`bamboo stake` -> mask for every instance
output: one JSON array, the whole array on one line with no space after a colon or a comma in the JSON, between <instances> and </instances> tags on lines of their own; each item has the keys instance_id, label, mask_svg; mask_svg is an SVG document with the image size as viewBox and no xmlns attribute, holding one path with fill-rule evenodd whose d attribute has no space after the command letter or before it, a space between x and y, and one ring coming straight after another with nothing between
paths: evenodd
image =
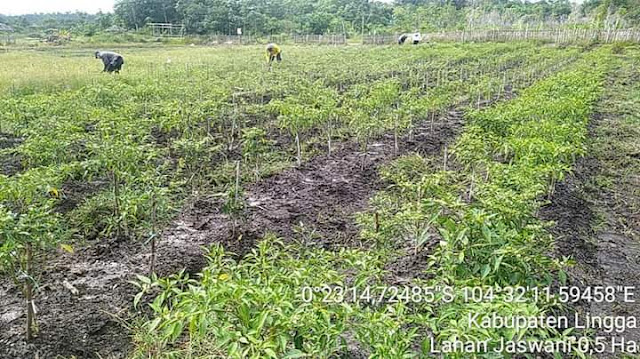
<instances>
[{"instance_id":1,"label":"bamboo stake","mask_svg":"<svg viewBox=\"0 0 640 359\"><path fill-rule=\"evenodd\" d=\"M155 274L156 245L156 230L157 208L156 195L154 190L152 197L152 233L151 250L150 271L150 275Z\"/></svg>"},{"instance_id":2,"label":"bamboo stake","mask_svg":"<svg viewBox=\"0 0 640 359\"><path fill-rule=\"evenodd\" d=\"M443 170L446 171L447 171L447 167L448 151L447 145L445 145L444 149L444 153Z\"/></svg>"},{"instance_id":3,"label":"bamboo stake","mask_svg":"<svg viewBox=\"0 0 640 359\"><path fill-rule=\"evenodd\" d=\"M26 243L26 261L25 270L27 277L25 281L25 294L27 311L26 334L26 340L30 342L33 338L33 330L35 318L35 314L33 302L33 284L31 279L32 271L32 259L33 261L32 248L31 243Z\"/></svg>"}]
</instances>

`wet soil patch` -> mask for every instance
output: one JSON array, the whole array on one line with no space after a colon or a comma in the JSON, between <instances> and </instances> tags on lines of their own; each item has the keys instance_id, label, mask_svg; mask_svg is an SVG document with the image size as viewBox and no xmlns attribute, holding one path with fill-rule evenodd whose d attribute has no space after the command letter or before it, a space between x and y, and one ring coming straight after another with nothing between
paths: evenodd
<instances>
[{"instance_id":1,"label":"wet soil patch","mask_svg":"<svg viewBox=\"0 0 640 359\"><path fill-rule=\"evenodd\" d=\"M303 164L262 180L245 188L245 211L235 219L222 212L223 200L213 197L202 198L193 203L165 233L160 247L168 245L184 253L187 261L198 260L194 254L199 252L202 245L220 243L229 251L241 256L250 251L257 240L270 233L280 236L284 241L328 249L367 247L372 244L360 242L358 230L353 216L366 210L370 196L385 186L378 177L378 168L399 155L411 152L438 156L444 145L452 141L462 128L462 114L458 111L451 111L435 121L432 129L430 121L425 121L414 129L412 136L405 136L399 140L399 151L395 154L393 136L383 136L371 142L367 150L364 169L362 168L363 154L359 145L353 141L335 144L332 154L322 154Z\"/></svg>"},{"instance_id":2,"label":"wet soil patch","mask_svg":"<svg viewBox=\"0 0 640 359\"><path fill-rule=\"evenodd\" d=\"M156 126L153 126L150 131L150 136L153 142L158 145L162 147L166 147L170 145L175 139L179 137L179 133L177 129L173 128L167 131L160 128Z\"/></svg>"},{"instance_id":3,"label":"wet soil patch","mask_svg":"<svg viewBox=\"0 0 640 359\"><path fill-rule=\"evenodd\" d=\"M22 143L23 139L19 137L9 134L0 132L0 149L12 148L16 147Z\"/></svg>"},{"instance_id":4,"label":"wet soil patch","mask_svg":"<svg viewBox=\"0 0 640 359\"><path fill-rule=\"evenodd\" d=\"M596 159L587 157L579 159L574 168L574 174L570 176L563 182L557 184L552 200L549 205L545 206L540 209L539 215L542 220L554 222L554 226L549 230L556 240L556 250L559 257L566 256L576 259L577 265L571 269L572 279L580 283L585 283L598 274L597 246L594 241L596 234L591 225L595 220L596 216L584 190L584 185L597 171L598 163Z\"/></svg>"},{"instance_id":5,"label":"wet soil patch","mask_svg":"<svg viewBox=\"0 0 640 359\"><path fill-rule=\"evenodd\" d=\"M11 176L21 172L25 169L22 164L22 158L19 154L11 153L0 153L0 174L8 176Z\"/></svg>"},{"instance_id":6,"label":"wet soil patch","mask_svg":"<svg viewBox=\"0 0 640 359\"><path fill-rule=\"evenodd\" d=\"M106 188L109 184L109 182L105 180L95 180L87 182L83 180L69 180L62 184L60 189L61 197L61 201L57 204L56 209L59 212L64 214L69 212L76 208L88 197Z\"/></svg>"},{"instance_id":7,"label":"wet soil patch","mask_svg":"<svg viewBox=\"0 0 640 359\"><path fill-rule=\"evenodd\" d=\"M25 318L22 293L11 283L0 281L0 358L33 358L37 353L40 358L74 357L81 358L126 358L131 348L131 338L127 325L136 314L131 304L138 289L130 283L137 274L147 275L149 271L150 246L132 239L103 239L89 245L76 247L73 254L59 250L49 255L45 265L40 271L39 287L36 299L39 333L32 343L26 344L23 338ZM158 251L161 259L156 265L157 272L162 275L172 274L183 268L192 273L198 272L206 263L199 248L191 247L187 249L176 247L180 242L166 241ZM77 290L76 295L69 289L69 285Z\"/></svg>"},{"instance_id":8,"label":"wet soil patch","mask_svg":"<svg viewBox=\"0 0 640 359\"><path fill-rule=\"evenodd\" d=\"M558 257L569 256L575 259L576 265L569 269L569 285L584 289L599 286L618 288L622 286L640 288L640 243L634 238L632 233L640 233L640 228L636 225L629 229L619 224L621 218L630 223L635 223L633 217L638 215L624 204L638 202L637 195L629 191L630 185L621 186L618 178L613 178L614 186L606 188L597 185L596 176L610 176L603 167L601 159L592 156L579 160L572 175L558 185L551 204L541 209L540 216L543 220L555 221L555 225L550 230L556 241L556 252ZM570 307L569 312L577 312L583 319L587 313L593 316L634 316L640 319L640 308L636 303L624 302L623 293L618 294L614 303L601 303L582 301ZM606 333L603 329L596 330L595 335L608 338L613 337L636 341L640 340L640 329L631 328L621 333ZM594 137L594 129L603 125L603 115L597 113L592 119L590 137ZM607 353L593 355L597 358L616 358L622 356L622 352L618 350L614 354L607 345ZM618 153L614 156L623 156L626 154Z\"/></svg>"},{"instance_id":9,"label":"wet soil patch","mask_svg":"<svg viewBox=\"0 0 640 359\"><path fill-rule=\"evenodd\" d=\"M11 176L20 172L23 171L22 159L20 155L16 153L14 153L12 149L20 145L25 139L9 134L0 132L0 173L4 175ZM2 150L9 150L7 151L1 151Z\"/></svg>"},{"instance_id":10,"label":"wet soil patch","mask_svg":"<svg viewBox=\"0 0 640 359\"><path fill-rule=\"evenodd\" d=\"M376 173L380 165L387 163L399 154L416 151L426 155L438 155L444 145L450 142L462 128L462 117L459 112L453 111L441 119L436 120L432 129L429 121L417 126L411 138L402 137L398 154L394 153L393 136L384 136L370 142L363 170L360 146L353 142L335 143L332 155L322 154L301 165L247 186L244 191L246 208L241 217L235 219L222 211L223 201L218 197L206 197L195 200L185 206L182 213L163 233L158 243L156 269L159 275L168 275L183 269L188 273L197 273L207 264L201 248L219 242L230 252L241 256L254 248L256 242L269 231L289 242L300 242L306 245L334 249L345 247L362 247L370 244L360 242L353 215L365 210L370 197L384 186ZM149 246L136 241L121 241L105 240L77 249L73 254L60 251L51 255L41 274L41 286L37 296L39 334L33 343L25 344L23 337L23 299L17 287L5 281L0 284L0 358L33 357L37 352L42 359L58 355L85 358L124 358L131 345L128 331L121 323L133 317L132 301L137 289L129 283L136 275L148 273ZM62 189L68 200L58 210L69 211L97 185L69 183ZM425 261L402 261L398 270L416 274ZM64 286L65 281L78 290L77 296Z\"/></svg>"},{"instance_id":11,"label":"wet soil patch","mask_svg":"<svg viewBox=\"0 0 640 359\"><path fill-rule=\"evenodd\" d=\"M120 325L120 319L125 320L129 318L128 314L135 288L126 282L142 269L140 264L131 256L139 250L139 244L130 242L111 248L108 256L92 247L76 248L76 252L72 254L61 251L51 255L45 267L40 272L40 285L36 298L36 305L38 309L37 320L39 327L39 334L32 343L26 344L23 339L25 318L22 293L11 284L0 281L0 326L4 328L0 334L0 358L33 358L36 353L42 358L54 358L59 355L64 357L95 358L124 358L130 346L130 341L126 329ZM65 288L66 281L79 291L75 296L69 289Z\"/></svg>"}]
</instances>

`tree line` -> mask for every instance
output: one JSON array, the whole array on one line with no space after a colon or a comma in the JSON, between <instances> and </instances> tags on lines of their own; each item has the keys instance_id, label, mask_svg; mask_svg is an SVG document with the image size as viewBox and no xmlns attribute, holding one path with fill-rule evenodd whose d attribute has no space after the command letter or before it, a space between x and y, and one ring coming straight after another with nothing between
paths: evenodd
<instances>
[{"instance_id":1,"label":"tree line","mask_svg":"<svg viewBox=\"0 0 640 359\"><path fill-rule=\"evenodd\" d=\"M35 29L55 28L72 30L89 36L97 32L116 29L141 30L150 22L177 23L184 24L188 34L200 35L211 34L236 34L238 28L242 28L244 34L258 35L292 33L319 34L336 33L350 35L377 32L427 31L501 27L520 27L578 25L588 27L634 27L640 25L640 0L587 0L581 6L566 0L544 0L533 2L518 0L396 0L392 3L368 0L117 0L113 13L86 14L82 13L48 14L38 14L19 16L0 16L0 23L5 23L23 32Z\"/></svg>"}]
</instances>

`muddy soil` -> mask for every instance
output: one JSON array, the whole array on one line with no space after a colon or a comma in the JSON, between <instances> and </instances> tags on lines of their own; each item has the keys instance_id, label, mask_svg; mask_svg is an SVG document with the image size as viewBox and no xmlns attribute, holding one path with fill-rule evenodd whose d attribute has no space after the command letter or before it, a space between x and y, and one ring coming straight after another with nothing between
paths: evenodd
<instances>
[{"instance_id":1,"label":"muddy soil","mask_svg":"<svg viewBox=\"0 0 640 359\"><path fill-rule=\"evenodd\" d=\"M317 156L299 167L287 170L251 185L245 189L246 211L235 219L222 212L222 200L215 197L202 198L196 201L165 231L159 248L170 247L174 251L181 251L187 259L179 268L186 267L188 272L197 272L204 264L203 259L197 255L201 250L201 246L220 242L227 251L241 257L255 247L255 241L270 233L280 236L284 241L328 249L367 247L372 244L360 242L358 235L359 231L354 221L354 215L365 210L369 199L374 193L384 187L378 176L378 168L395 158L393 136L384 136L369 144L364 169L362 167L363 155L357 143L351 142L337 144L331 155L325 154ZM406 137L401 139L398 154L416 152L426 155L439 155L444 146L453 140L462 128L462 114L458 111L451 111L435 121L433 129L428 121L415 128L412 138ZM175 268L166 268L172 273ZM159 261L164 262L160 255Z\"/></svg>"},{"instance_id":2,"label":"muddy soil","mask_svg":"<svg viewBox=\"0 0 640 359\"><path fill-rule=\"evenodd\" d=\"M635 160L634 153L629 153L601 150L600 155L583 158L577 164L572 175L559 185L550 205L543 208L540 213L542 219L555 221L556 225L550 230L556 239L558 256L569 256L575 259L576 264L569 272L569 285L583 288L601 286L618 288L618 286L635 287L635 303L625 302L622 294L618 295L614 303L591 303L583 301L569 309L584 317L587 312L594 316L634 316L640 319L640 307L637 303L640 285L640 243L637 238L640 233L640 214L635 209L640 202L640 197L636 189L640 186L640 173L630 173L626 176L618 176L615 172L628 172L621 168L610 167L611 163L630 163ZM617 119L610 114L596 113L591 120L590 137L598 136L615 129L622 117ZM628 329L622 333L607 333L599 329L595 335L610 338L614 336L620 339L640 341L640 329ZM606 353L594 355L598 358L620 358L625 357L620 350L612 354L609 346ZM601 185L603 179L610 180L613 186ZM637 164L628 168L640 168Z\"/></svg>"},{"instance_id":3,"label":"muddy soil","mask_svg":"<svg viewBox=\"0 0 640 359\"><path fill-rule=\"evenodd\" d=\"M105 179L98 179L87 182L80 180L69 180L62 184L60 190L61 196L61 200L55 209L59 212L63 214L67 213L78 207L85 199L94 194L95 194L109 186L109 182Z\"/></svg>"},{"instance_id":4,"label":"muddy soil","mask_svg":"<svg viewBox=\"0 0 640 359\"><path fill-rule=\"evenodd\" d=\"M598 161L591 157L580 161L576 169L576 174L558 186L551 205L542 209L540 213L542 219L558 223L550 230L556 240L558 257L572 257L576 263L569 271L569 286L575 286L582 289L600 286L617 288L624 287L635 287L635 301L639 295L640 281L640 242L616 228L616 218L625 213L617 213L611 199L611 194L603 193L585 193L586 184L598 170ZM614 303L591 303L583 301L569 308L569 313L578 313L583 319L587 313L593 316L634 316L640 319L640 307L637 303L625 302L622 292L619 292ZM609 338L613 336L627 340L640 341L640 329L628 329L622 333L607 333L603 330L598 330L595 335ZM594 358L622 358L622 353L618 351L617 355L610 353L596 354ZM605 222L594 228L595 223L604 219ZM598 202L593 201L591 196L596 196ZM640 233L640 228L636 228L636 233ZM608 346L607 351L612 351Z\"/></svg>"},{"instance_id":5,"label":"muddy soil","mask_svg":"<svg viewBox=\"0 0 640 359\"><path fill-rule=\"evenodd\" d=\"M159 275L169 275L184 268L188 273L198 273L206 264L201 247L220 242L228 251L240 256L253 249L256 241L269 231L289 242L297 241L307 245L331 249L368 246L358 240L358 230L353 219L354 214L366 210L368 198L384 186L377 174L378 168L396 157L393 148L393 136L382 136L369 144L363 169L361 148L354 142L336 143L331 155L320 155L301 165L255 183L245 188L246 211L238 218L231 218L221 211L222 203L218 197L201 198L184 207L182 214L163 232L158 247L156 270ZM124 358L130 347L131 339L124 323L132 317L132 299L137 290L128 281L135 279L135 274L148 272L149 252L140 242L104 240L79 248L72 254L61 252L52 254L41 272L40 286L36 299L39 334L33 343L27 344L23 341L24 323L22 295L12 283L0 282L0 358L34 358L37 352L39 358L71 357L86 358ZM452 141L462 129L462 114L458 111L452 111L436 119L432 128L429 120L416 127L411 138L401 138L399 155L411 151L438 157L444 145ZM403 276L420 271L425 261L401 259L391 268ZM60 210L65 211L74 206L76 199L72 198ZM78 290L77 295L68 289L68 283ZM69 185L80 193L86 192L80 187Z\"/></svg>"},{"instance_id":6,"label":"muddy soil","mask_svg":"<svg viewBox=\"0 0 640 359\"><path fill-rule=\"evenodd\" d=\"M18 154L12 153L3 153L4 151L0 151L0 174L9 176L13 175L22 171L23 169L21 158ZM16 147L20 145L23 141L23 139L12 135L0 132L0 150L11 149Z\"/></svg>"},{"instance_id":7,"label":"muddy soil","mask_svg":"<svg viewBox=\"0 0 640 359\"><path fill-rule=\"evenodd\" d=\"M586 283L599 274L600 269L598 265L598 251L597 244L592 240L596 235L591 225L595 220L596 216L584 193L584 186L597 170L597 161L593 158L581 158L574 167L574 174L568 177L564 182L557 184L551 203L540 210L540 218L546 221L553 221L554 225L550 230L556 241L556 249L558 257L567 256L576 259L576 266L571 269L571 277L573 281L580 283Z\"/></svg>"},{"instance_id":8,"label":"muddy soil","mask_svg":"<svg viewBox=\"0 0 640 359\"><path fill-rule=\"evenodd\" d=\"M23 141L23 139L10 134L0 132L0 149L12 148L17 146L21 144Z\"/></svg>"}]
</instances>

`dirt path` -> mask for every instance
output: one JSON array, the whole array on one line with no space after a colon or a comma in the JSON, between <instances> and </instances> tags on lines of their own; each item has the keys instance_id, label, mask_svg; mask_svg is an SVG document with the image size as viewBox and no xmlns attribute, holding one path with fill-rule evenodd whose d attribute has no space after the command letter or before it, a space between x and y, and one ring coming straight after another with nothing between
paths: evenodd
<instances>
[{"instance_id":1,"label":"dirt path","mask_svg":"<svg viewBox=\"0 0 640 359\"><path fill-rule=\"evenodd\" d=\"M393 136L385 136L370 143L365 168L361 169L361 155L358 145L352 142L337 144L332 155L320 155L296 168L292 168L248 186L245 190L247 209L234 234L232 220L220 211L221 205L218 198L203 198L186 207L183 212L163 233L158 248L157 270L160 275L168 275L184 268L191 273L198 273L206 264L200 247L221 242L228 251L241 255L253 248L255 241L270 231L288 241L304 239L306 245L331 248L364 246L358 240L358 231L353 220L353 215L364 210L370 197L383 186L377 174L377 169L394 158ZM134 279L136 273L147 273L148 250L139 243L129 241L109 242L104 240L79 249L75 254L55 253L42 273L42 286L37 296L39 335L33 343L28 345L22 340L23 312L22 296L12 284L0 283L0 358L33 358L37 352L40 358L68 357L89 358L124 358L130 346L128 331L122 324L131 317L131 303L136 290L128 281ZM462 129L462 114L458 111L451 111L435 121L435 125L416 126L412 140L406 137L401 141L400 154L415 151L428 155L438 155L445 144L451 142ZM76 296L63 286L64 281L72 284L79 292Z\"/></svg>"},{"instance_id":2,"label":"dirt path","mask_svg":"<svg viewBox=\"0 0 640 359\"><path fill-rule=\"evenodd\" d=\"M583 288L598 286L618 286L635 287L635 303L626 303L620 294L615 303L581 303L573 309L579 313L603 316L634 316L640 320L640 265L640 149L638 142L640 130L640 74L626 66L615 71L597 108L598 113L593 116L590 131L591 144L588 151L590 155L577 163L574 174L558 187L551 205L544 208L541 213L543 219L552 220L557 223L552 232L556 239L559 254L573 257L576 261L576 266L570 270L570 285ZM640 329L628 329L622 333L608 334L601 330L595 335L611 338L640 341ZM597 358L614 358L623 357L622 350L612 354L609 347L606 353L596 355Z\"/></svg>"}]
</instances>

